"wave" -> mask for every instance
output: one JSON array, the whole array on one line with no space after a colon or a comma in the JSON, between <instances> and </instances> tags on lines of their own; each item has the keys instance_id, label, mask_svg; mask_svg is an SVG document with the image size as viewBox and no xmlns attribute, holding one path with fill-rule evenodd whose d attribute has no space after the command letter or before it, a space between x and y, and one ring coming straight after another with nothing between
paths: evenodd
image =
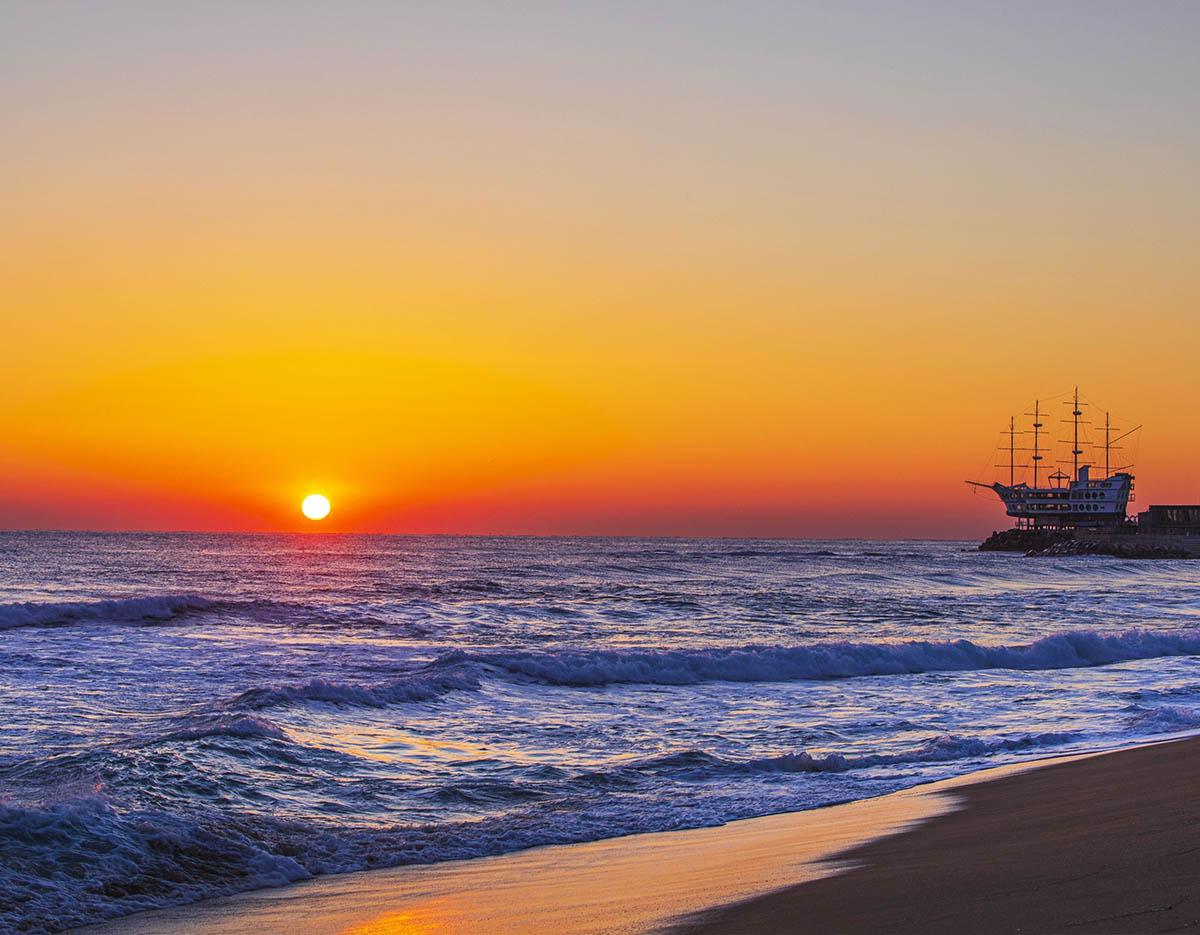
<instances>
[{"instance_id":1,"label":"wave","mask_svg":"<svg viewBox=\"0 0 1200 935\"><path fill-rule=\"evenodd\" d=\"M1136 629L1112 633L1077 631L1054 634L1024 645L986 645L964 640L942 642L914 641L885 643L825 642L790 647L762 645L715 649L571 650L552 652L497 652L476 654L466 657L503 674L553 685L571 687L598 687L610 684L688 685L711 681L750 682L839 679L844 678L997 669L1032 671L1088 667L1171 656L1200 655L1200 631L1154 632Z\"/></svg>"},{"instance_id":2,"label":"wave","mask_svg":"<svg viewBox=\"0 0 1200 935\"><path fill-rule=\"evenodd\" d=\"M31 933L52 932L145 910L183 904L222 893L284 885L312 876L297 860L266 848L249 834L160 811L121 813L99 796L35 808L24 808L0 801L0 930Z\"/></svg>"},{"instance_id":3,"label":"wave","mask_svg":"<svg viewBox=\"0 0 1200 935\"><path fill-rule=\"evenodd\" d=\"M208 611L220 607L220 602L190 594L185 594L68 602L25 602L0 604L0 630L34 627L60 626L80 622L160 622L170 620L192 613Z\"/></svg>"},{"instance_id":4,"label":"wave","mask_svg":"<svg viewBox=\"0 0 1200 935\"><path fill-rule=\"evenodd\" d=\"M1163 705L1151 707L1134 704L1128 708L1133 726L1142 734L1174 733L1191 732L1200 728L1200 709L1192 707L1176 705Z\"/></svg>"},{"instance_id":5,"label":"wave","mask_svg":"<svg viewBox=\"0 0 1200 935\"><path fill-rule=\"evenodd\" d=\"M213 599L194 594L173 594L60 602L36 601L0 604L0 631L29 627L49 627L91 623L154 623L167 622L197 614L222 614L247 618L260 623L294 626L329 625L338 627L357 626L387 626L392 635L427 636L427 629L414 621L396 618L394 613L408 609L405 603L422 599L446 600L502 594L502 586L494 582L469 580L441 585L413 585L396 588L401 600L382 603L350 604L325 604L263 599Z\"/></svg>"},{"instance_id":6,"label":"wave","mask_svg":"<svg viewBox=\"0 0 1200 935\"><path fill-rule=\"evenodd\" d=\"M948 735L938 737L910 749L891 753L853 755L840 753L814 754L807 751L743 760L721 757L701 751L687 751L654 758L620 768L624 771L663 773L679 771L714 775L728 773L838 773L883 766L899 766L982 758L1005 753L1015 753L1042 747L1059 746L1079 740L1079 735L1069 732L1045 732L1000 739L986 739Z\"/></svg>"},{"instance_id":7,"label":"wave","mask_svg":"<svg viewBox=\"0 0 1200 935\"><path fill-rule=\"evenodd\" d=\"M1091 667L1153 658L1200 655L1200 632L1155 633L1140 629L1111 633L1085 631L1055 634L1025 645L984 645L965 640L943 642L913 641L890 643L823 642L791 647L755 645L707 649L564 650L543 652L447 652L432 662L383 682L345 682L315 677L299 684L250 688L221 706L227 709L254 710L312 702L376 708L397 704L430 702L454 692L479 690L487 677L566 688L595 688L620 684L687 686L707 682L779 682L1004 669L1030 671Z\"/></svg>"},{"instance_id":8,"label":"wave","mask_svg":"<svg viewBox=\"0 0 1200 935\"><path fill-rule=\"evenodd\" d=\"M0 630L34 627L50 627L92 623L161 623L201 614L218 614L235 615L263 623L297 626L315 624L330 624L340 627L359 625L378 626L387 622L354 606L324 606L295 602L258 599L238 600L217 600L193 594L163 595L62 602L27 602L0 604ZM390 624L393 630L418 630L416 626L403 622Z\"/></svg>"},{"instance_id":9,"label":"wave","mask_svg":"<svg viewBox=\"0 0 1200 935\"><path fill-rule=\"evenodd\" d=\"M229 814L199 808L178 813L155 809L121 809L96 790L75 799L17 803L0 800L0 931L50 932L146 910L190 903L204 898L287 884L322 874L486 856L539 845L575 843L637 832L709 825L777 809L779 800L747 798L740 802L724 799L712 806L675 796L662 801L679 807L647 810L644 793L603 798L606 808L597 809L591 796L563 798L570 808L537 805L548 790L530 776L522 781L493 777L482 780L460 779L429 792L438 804L455 808L503 805L504 812L483 818L340 828L291 818ZM739 774L838 773L859 768L982 757L1069 742L1073 734L1039 734L1000 740L942 737L904 752L859 756L799 753L739 761L692 750L615 768L608 778L633 782L666 778L679 782ZM590 775L571 777L553 768L546 776L549 785L595 785ZM807 807L843 797L832 789L822 798L789 800Z\"/></svg>"},{"instance_id":10,"label":"wave","mask_svg":"<svg viewBox=\"0 0 1200 935\"><path fill-rule=\"evenodd\" d=\"M213 716L189 716L186 722L176 729L155 737L150 742L157 743L179 741L194 741L209 738L219 738L224 737L238 739L267 738L286 741L291 739L283 729L263 718L252 715L239 714L235 715L221 714Z\"/></svg>"},{"instance_id":11,"label":"wave","mask_svg":"<svg viewBox=\"0 0 1200 935\"><path fill-rule=\"evenodd\" d=\"M736 558L753 557L780 558L816 558L837 557L839 553L828 549L804 549L796 548L788 549L738 548L723 552L701 553L699 556L707 559L732 557Z\"/></svg>"},{"instance_id":12,"label":"wave","mask_svg":"<svg viewBox=\"0 0 1200 935\"><path fill-rule=\"evenodd\" d=\"M844 799L846 787L791 783L796 798L748 795L705 799L662 793L678 784L712 779L724 790L730 777L841 773L874 767L897 767L1018 754L1077 741L1076 734L1044 733L994 739L944 735L906 750L869 754L799 752L740 760L699 751L685 751L618 766L602 774L576 774L544 764L523 777L457 778L426 793L440 806L471 811L503 807L503 812L480 818L340 827L282 816L234 814L201 808L178 813L155 809L121 809L109 801L100 787L76 799L16 803L0 799L0 931L50 932L150 909L180 905L211 897L290 883L323 874L487 856L539 845L572 843L638 832L711 825L789 807L810 807ZM275 736L276 727L251 715L209 723L210 732ZM596 796L580 789L609 783L628 786L629 796ZM912 783L912 775L901 770L876 791L889 791ZM558 807L544 807L545 796L554 795ZM649 796L664 807L647 808Z\"/></svg>"},{"instance_id":13,"label":"wave","mask_svg":"<svg viewBox=\"0 0 1200 935\"><path fill-rule=\"evenodd\" d=\"M379 708L394 704L432 701L452 692L475 690L481 686L477 673L465 666L439 671L435 663L409 675L378 684L347 683L317 678L295 685L249 689L230 701L227 706L236 709L259 709L311 702Z\"/></svg>"}]
</instances>

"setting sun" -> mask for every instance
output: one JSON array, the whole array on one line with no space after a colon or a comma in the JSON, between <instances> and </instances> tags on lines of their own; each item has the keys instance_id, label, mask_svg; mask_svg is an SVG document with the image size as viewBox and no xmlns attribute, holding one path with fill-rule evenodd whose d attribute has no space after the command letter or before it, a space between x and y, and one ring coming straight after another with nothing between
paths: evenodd
<instances>
[{"instance_id":1,"label":"setting sun","mask_svg":"<svg viewBox=\"0 0 1200 935\"><path fill-rule=\"evenodd\" d=\"M303 499L301 509L304 516L311 520L316 521L322 520L327 517L331 509L331 505L328 498L320 494L310 494Z\"/></svg>"}]
</instances>

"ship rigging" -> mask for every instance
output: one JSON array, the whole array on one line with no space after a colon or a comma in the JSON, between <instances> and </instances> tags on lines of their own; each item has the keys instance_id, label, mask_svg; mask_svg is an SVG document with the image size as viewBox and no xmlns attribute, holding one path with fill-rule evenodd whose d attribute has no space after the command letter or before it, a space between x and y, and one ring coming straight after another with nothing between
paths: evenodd
<instances>
[{"instance_id":1,"label":"ship rigging","mask_svg":"<svg viewBox=\"0 0 1200 935\"><path fill-rule=\"evenodd\" d=\"M1077 386L1068 403L1071 407L1071 424L1070 475L1064 472L1065 460L1047 477L1048 485L1040 484L1042 462L1048 449L1043 442L1045 423L1041 400L1036 400L1031 415L1032 447L1016 447L1017 438L1028 433L1017 430L1015 416L1011 417L1008 431L1008 484L967 481L971 487L991 490L999 497L1019 528L1066 529L1121 526L1126 522L1128 504L1133 500L1134 477L1128 470L1132 464L1111 468L1111 453L1120 448L1119 443L1139 430L1140 426L1114 436L1120 430L1113 427L1110 414L1105 411L1103 477L1092 477L1092 470L1099 466L1080 462L1085 452L1081 445L1080 426L1087 426ZM1030 453L1029 463L1032 470L1032 484L1016 481L1017 451Z\"/></svg>"}]
</instances>

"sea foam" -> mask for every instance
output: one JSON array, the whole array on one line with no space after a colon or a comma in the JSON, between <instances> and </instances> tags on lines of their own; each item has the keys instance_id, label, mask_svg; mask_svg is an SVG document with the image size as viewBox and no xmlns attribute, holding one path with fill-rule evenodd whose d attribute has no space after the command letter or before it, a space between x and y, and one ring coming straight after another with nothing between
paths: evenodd
<instances>
[{"instance_id":1,"label":"sea foam","mask_svg":"<svg viewBox=\"0 0 1200 935\"><path fill-rule=\"evenodd\" d=\"M299 684L250 688L226 704L233 709L258 709L312 702L377 708L397 704L430 702L454 692L479 690L487 677L566 688L594 688L623 684L682 686L711 682L750 682L819 681L855 678L1004 669L1026 671L1079 668L1166 657L1200 655L1200 631L1156 632L1137 629L1113 633L1082 631L1054 634L1025 645L986 645L969 641L823 642L792 646L749 646L700 649L561 650L546 652L447 652L431 663L381 682L347 682L317 678Z\"/></svg>"},{"instance_id":2,"label":"sea foam","mask_svg":"<svg viewBox=\"0 0 1200 935\"><path fill-rule=\"evenodd\" d=\"M1024 645L989 645L966 641L843 642L833 641L791 646L748 645L743 647L696 649L576 650L478 654L467 657L506 674L560 686L591 687L617 683L684 685L712 681L742 682L839 679L844 678L995 669L1042 670L1088 667L1145 659L1200 654L1200 631L1156 632L1134 629L1113 633L1079 630L1051 635Z\"/></svg>"},{"instance_id":3,"label":"sea foam","mask_svg":"<svg viewBox=\"0 0 1200 935\"><path fill-rule=\"evenodd\" d=\"M191 613L207 611L218 607L220 603L195 595L183 594L84 601L54 602L25 602L0 604L0 630L42 626L60 626L74 623L93 622L162 622Z\"/></svg>"}]
</instances>

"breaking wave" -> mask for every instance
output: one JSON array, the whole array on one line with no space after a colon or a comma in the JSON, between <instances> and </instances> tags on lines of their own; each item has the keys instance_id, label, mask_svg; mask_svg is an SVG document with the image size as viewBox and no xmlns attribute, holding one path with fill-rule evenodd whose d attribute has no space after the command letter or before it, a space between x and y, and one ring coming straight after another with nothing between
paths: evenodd
<instances>
[{"instance_id":1,"label":"breaking wave","mask_svg":"<svg viewBox=\"0 0 1200 935\"><path fill-rule=\"evenodd\" d=\"M722 757L702 751L687 751L649 759L621 768L638 772L679 772L714 776L727 773L841 773L859 769L984 758L999 754L1020 752L1042 747L1060 746L1078 740L1078 735L1068 732L1045 732L998 740L948 735L938 737L910 749L891 753L850 755L840 753L814 754L807 751L743 760Z\"/></svg>"},{"instance_id":2,"label":"breaking wave","mask_svg":"<svg viewBox=\"0 0 1200 935\"><path fill-rule=\"evenodd\" d=\"M1057 634L1023 645L981 645L970 641L873 643L830 642L793 646L752 646L708 649L568 650L553 652L447 652L433 662L383 682L352 683L316 678L299 684L248 689L227 703L225 708L253 710L311 702L375 708L398 704L434 701L453 692L479 690L486 676L567 688L597 688L615 684L682 686L710 682L769 682L837 679L999 669L1030 671L1092 667L1153 658L1200 655L1200 632L1156 633L1139 629L1113 633L1083 631Z\"/></svg>"},{"instance_id":3,"label":"breaking wave","mask_svg":"<svg viewBox=\"0 0 1200 935\"><path fill-rule=\"evenodd\" d=\"M1160 734L1190 732L1200 729L1200 709L1191 707L1176 705L1164 705L1153 707L1133 705L1129 709L1133 726L1142 734Z\"/></svg>"},{"instance_id":4,"label":"breaking wave","mask_svg":"<svg viewBox=\"0 0 1200 935\"><path fill-rule=\"evenodd\" d=\"M165 595L155 596L87 601L55 602L25 602L0 604L0 631L25 627L58 626L81 622L163 622L192 613L208 611L220 607L220 603L195 595Z\"/></svg>"},{"instance_id":5,"label":"breaking wave","mask_svg":"<svg viewBox=\"0 0 1200 935\"><path fill-rule=\"evenodd\" d=\"M595 687L617 683L684 685L712 681L742 682L839 679L843 678L994 669L1043 670L1086 667L1171 656L1200 655L1200 631L1154 632L1136 629L1113 633L1086 631L1063 632L1022 645L988 645L962 640L944 642L914 641L886 643L826 642L795 646L758 646L685 650L567 650L553 653L529 652L480 654L468 657L510 675L554 685L577 687Z\"/></svg>"},{"instance_id":6,"label":"breaking wave","mask_svg":"<svg viewBox=\"0 0 1200 935\"><path fill-rule=\"evenodd\" d=\"M101 796L35 808L24 808L0 802L0 931L52 932L148 909L183 904L221 893L283 885L311 876L294 858L272 852L248 834L227 826L218 829L179 815L158 811L123 813L112 808Z\"/></svg>"},{"instance_id":7,"label":"breaking wave","mask_svg":"<svg viewBox=\"0 0 1200 935\"><path fill-rule=\"evenodd\" d=\"M500 800L513 810L479 821L437 824L392 824L340 829L297 821L245 818L205 811L190 814L115 808L98 790L77 799L29 804L0 801L0 931L50 932L135 912L190 903L200 899L290 883L321 874L485 856L540 845L578 842L622 834L678 827L677 819L645 812L635 804L603 816L593 809L533 811L516 803L539 798L538 782L451 784L438 791L439 800ZM681 752L615 768L610 774L670 776L680 782L732 774L839 773L861 768L990 756L1069 742L1072 734L1038 734L1003 741L942 737L902 753L858 756L800 753L740 761L698 751ZM194 738L229 732L237 736L276 736L278 730L256 718L246 718L195 730ZM569 779L563 770L544 770L549 785L594 784L605 777L587 774ZM712 825L736 816L697 810L684 826ZM162 739L183 739L183 731Z\"/></svg>"}]
</instances>

